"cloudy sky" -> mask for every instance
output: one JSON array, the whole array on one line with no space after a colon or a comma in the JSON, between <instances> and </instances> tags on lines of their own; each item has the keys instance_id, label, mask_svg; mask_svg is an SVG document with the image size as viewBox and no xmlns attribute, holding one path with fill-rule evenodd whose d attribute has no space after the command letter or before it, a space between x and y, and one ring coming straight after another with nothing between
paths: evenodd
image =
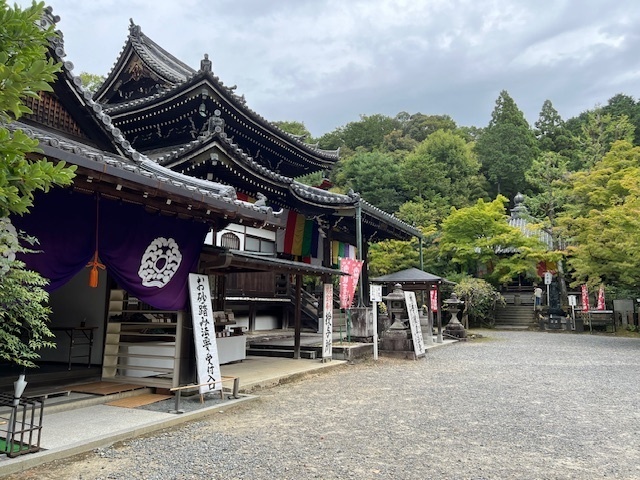
<instances>
[{"instance_id":1,"label":"cloudy sky","mask_svg":"<svg viewBox=\"0 0 640 480\"><path fill-rule=\"evenodd\" d=\"M237 94L244 94L250 108L269 120L293 120L303 122L315 137L367 115L379 113L394 116L399 112L449 115L460 125L486 127L500 90L507 90L532 124L537 119L541 106L548 98L565 120L601 103L618 93L640 96L640 0L132 0L47 0L61 19L57 27L63 32L67 57L75 66L74 71L107 75L126 40L130 17L152 39L196 70L204 53L209 54L215 72L226 85L237 85ZM25 6L30 0L19 0Z\"/></svg>"}]
</instances>

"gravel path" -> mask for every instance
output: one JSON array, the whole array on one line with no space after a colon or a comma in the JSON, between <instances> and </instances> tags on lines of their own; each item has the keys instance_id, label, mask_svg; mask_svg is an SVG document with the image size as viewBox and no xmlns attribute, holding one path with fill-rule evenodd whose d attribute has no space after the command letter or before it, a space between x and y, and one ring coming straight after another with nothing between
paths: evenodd
<instances>
[{"instance_id":1,"label":"gravel path","mask_svg":"<svg viewBox=\"0 0 640 480\"><path fill-rule=\"evenodd\" d=\"M59 463L40 467L9 478L48 479L405 479L640 479L640 340L608 336L489 331L485 338L432 350L423 361L383 359L376 363L369 361L260 392L260 399L199 421Z\"/></svg>"}]
</instances>

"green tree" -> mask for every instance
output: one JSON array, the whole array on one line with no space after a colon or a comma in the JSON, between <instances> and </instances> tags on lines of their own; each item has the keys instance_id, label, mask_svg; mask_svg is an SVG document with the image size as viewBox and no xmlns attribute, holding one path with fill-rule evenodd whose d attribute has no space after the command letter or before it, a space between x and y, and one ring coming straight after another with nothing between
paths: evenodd
<instances>
[{"instance_id":1,"label":"green tree","mask_svg":"<svg viewBox=\"0 0 640 480\"><path fill-rule=\"evenodd\" d=\"M545 247L537 238L525 236L520 229L509 226L505 206L509 200L499 195L494 201L486 203L481 199L472 206L459 209L453 208L450 215L442 222L442 235L440 239L440 253L460 269L461 273L476 274L480 267L485 266L488 272L485 278L495 285L508 282L520 275L531 278L536 278L536 266L539 261L548 258Z\"/></svg>"},{"instance_id":2,"label":"green tree","mask_svg":"<svg viewBox=\"0 0 640 480\"><path fill-rule=\"evenodd\" d=\"M627 117L634 128L634 145L640 145L640 103L636 102L633 97L619 93L610 98L605 106L601 107L604 114L609 114L615 118L621 118L623 115Z\"/></svg>"},{"instance_id":3,"label":"green tree","mask_svg":"<svg viewBox=\"0 0 640 480\"><path fill-rule=\"evenodd\" d=\"M411 241L387 240L370 245L368 252L368 266L371 278L392 273L413 267L419 267L419 251L416 239Z\"/></svg>"},{"instance_id":4,"label":"green tree","mask_svg":"<svg viewBox=\"0 0 640 480\"><path fill-rule=\"evenodd\" d=\"M544 101L539 117L535 124L534 132L538 141L538 147L541 152L555 152L567 157L571 157L574 153L576 145L570 131L566 128L565 123L557 111L549 100Z\"/></svg>"},{"instance_id":5,"label":"green tree","mask_svg":"<svg viewBox=\"0 0 640 480\"><path fill-rule=\"evenodd\" d=\"M331 134L321 137L321 145L329 144L336 145L335 149L343 146L355 152L358 148L370 151L380 148L384 141L384 137L394 131L399 127L399 123L396 119L383 115L377 114L375 115L360 115L360 119L356 122L349 122L343 127L339 127Z\"/></svg>"},{"instance_id":6,"label":"green tree","mask_svg":"<svg viewBox=\"0 0 640 480\"><path fill-rule=\"evenodd\" d=\"M298 136L302 138L302 140L308 143L313 143L313 138L311 134L306 127L303 122L293 121L277 121L272 123L282 130L290 134Z\"/></svg>"},{"instance_id":7,"label":"green tree","mask_svg":"<svg viewBox=\"0 0 640 480\"><path fill-rule=\"evenodd\" d=\"M47 305L48 295L44 288L48 281L35 272L27 270L23 262L15 259L15 253L35 253L31 249L21 246L18 242L18 236L24 241L32 242L36 240L18 234L7 219L0 220L0 359L25 367L36 367L33 361L39 358L38 350L45 348L52 348L56 345L50 340L53 336L47 324L51 310Z\"/></svg>"},{"instance_id":8,"label":"green tree","mask_svg":"<svg viewBox=\"0 0 640 480\"><path fill-rule=\"evenodd\" d=\"M403 134L401 130L394 130L384 137L382 145L380 146L380 150L384 152L396 152L400 151L409 152L413 150L418 144L418 142L412 138Z\"/></svg>"},{"instance_id":9,"label":"green tree","mask_svg":"<svg viewBox=\"0 0 640 480\"><path fill-rule=\"evenodd\" d=\"M577 140L580 151L579 165L572 165L572 170L588 169L602 159L610 149L614 142L621 140L629 142L633 142L634 134L634 128L626 114L616 118L610 114L604 113L603 109L597 109L587 113L584 122L581 126L580 135L577 136Z\"/></svg>"},{"instance_id":10,"label":"green tree","mask_svg":"<svg viewBox=\"0 0 640 480\"><path fill-rule=\"evenodd\" d=\"M409 154L401 164L400 172L406 189L409 196L416 201L425 200L432 202L437 205L443 202L447 205L459 207L468 205L472 199L482 195L479 174L480 165L470 145L452 131L438 130L430 135Z\"/></svg>"},{"instance_id":11,"label":"green tree","mask_svg":"<svg viewBox=\"0 0 640 480\"><path fill-rule=\"evenodd\" d=\"M43 31L39 26L45 3L33 3L30 7L23 9L16 5L11 9L4 0L0 0L0 237L4 239L0 244L0 358L22 365L32 365L38 349L50 345L46 338L52 336L46 324L48 310L43 305L48 297L40 287L46 282L38 274L25 270L23 263L15 259L15 253L25 249L19 245L18 236L24 241L33 239L24 235L19 235L9 220L11 214L25 215L33 204L34 192L38 190L47 191L54 185L70 185L76 168L68 167L62 162L55 164L44 159L37 159L37 143L20 130L9 129L7 125L31 110L22 102L25 97L38 98L39 92L52 90L48 82L52 82L59 67L51 59L47 60L48 39L55 35L52 28Z\"/></svg>"},{"instance_id":12,"label":"green tree","mask_svg":"<svg viewBox=\"0 0 640 480\"><path fill-rule=\"evenodd\" d=\"M492 186L491 196L501 194L511 198L519 191L526 190L525 173L530 167L537 153L536 139L523 114L506 91L501 91L492 114L492 119L478 139L476 145L476 151L482 166L482 171Z\"/></svg>"},{"instance_id":13,"label":"green tree","mask_svg":"<svg viewBox=\"0 0 640 480\"><path fill-rule=\"evenodd\" d=\"M505 305L505 299L491 284L481 279L465 276L459 279L454 287L454 291L464 303L463 317L468 316L470 326L486 326L493 327L495 323L495 310L498 305Z\"/></svg>"},{"instance_id":14,"label":"green tree","mask_svg":"<svg viewBox=\"0 0 640 480\"><path fill-rule=\"evenodd\" d=\"M339 162L336 178L336 186L341 188L345 191L351 189L355 192L360 193L364 200L388 212L395 212L406 199L399 183L399 165L395 156L387 153L360 151L354 155Z\"/></svg>"},{"instance_id":15,"label":"green tree","mask_svg":"<svg viewBox=\"0 0 640 480\"><path fill-rule=\"evenodd\" d=\"M86 72L81 72L79 75L82 81L83 86L91 93L95 93L102 83L104 82L105 78L103 75L94 74Z\"/></svg>"},{"instance_id":16,"label":"green tree","mask_svg":"<svg viewBox=\"0 0 640 480\"><path fill-rule=\"evenodd\" d=\"M402 204L396 214L398 218L412 225L419 227L427 227L431 225L438 225L450 212L451 206L445 198L435 196L428 199L423 199L417 198L406 202Z\"/></svg>"},{"instance_id":17,"label":"green tree","mask_svg":"<svg viewBox=\"0 0 640 480\"><path fill-rule=\"evenodd\" d=\"M402 112L395 117L402 122L401 128L403 135L413 139L418 142L424 141L428 136L437 131L442 130L452 131L456 130L457 126L454 120L448 115L427 115L420 113L409 115L404 112Z\"/></svg>"},{"instance_id":18,"label":"green tree","mask_svg":"<svg viewBox=\"0 0 640 480\"><path fill-rule=\"evenodd\" d=\"M558 215L562 212L567 198L568 159L557 153L550 151L542 153L534 162L532 166L526 174L526 178L536 193L526 198L526 202L530 209L533 216L537 218L543 219L542 228L550 233L552 241L551 250L559 252L564 248L558 223ZM559 255L558 264L558 275L562 299L566 300L567 292L563 259Z\"/></svg>"},{"instance_id":19,"label":"green tree","mask_svg":"<svg viewBox=\"0 0 640 480\"><path fill-rule=\"evenodd\" d=\"M566 206L566 210L559 219L565 235L571 243L568 249L568 264L572 269L573 285L585 283L596 286L602 283L614 285L619 288L637 289L640 284L640 243L637 238L640 227L640 147L634 147L630 142L620 141L615 143L609 152L589 170L577 172L570 177L571 188Z\"/></svg>"}]
</instances>

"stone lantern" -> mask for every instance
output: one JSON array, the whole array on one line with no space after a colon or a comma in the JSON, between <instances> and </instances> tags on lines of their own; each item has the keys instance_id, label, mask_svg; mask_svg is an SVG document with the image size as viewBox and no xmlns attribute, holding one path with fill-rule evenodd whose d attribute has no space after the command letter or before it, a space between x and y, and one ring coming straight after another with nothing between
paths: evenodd
<instances>
[{"instance_id":1,"label":"stone lantern","mask_svg":"<svg viewBox=\"0 0 640 480\"><path fill-rule=\"evenodd\" d=\"M413 339L411 329L409 325L409 319L403 290L400 284L396 284L392 292L383 298L387 305L388 312L392 322L391 326L384 332L380 340L380 350L389 355L405 358L417 359L414 352Z\"/></svg>"},{"instance_id":2,"label":"stone lantern","mask_svg":"<svg viewBox=\"0 0 640 480\"><path fill-rule=\"evenodd\" d=\"M403 319L408 319L408 311L407 313L404 292L400 283L394 285L393 291L386 296L383 297L387 305L388 316L390 316L392 325L391 325L390 329L400 330L401 329L409 329Z\"/></svg>"},{"instance_id":3,"label":"stone lantern","mask_svg":"<svg viewBox=\"0 0 640 480\"><path fill-rule=\"evenodd\" d=\"M451 297L443 301L446 310L451 313L451 318L445 328L445 333L450 336L462 339L466 338L466 331L458 318L458 312L462 309L463 301L459 300L456 294L452 292Z\"/></svg>"}]
</instances>

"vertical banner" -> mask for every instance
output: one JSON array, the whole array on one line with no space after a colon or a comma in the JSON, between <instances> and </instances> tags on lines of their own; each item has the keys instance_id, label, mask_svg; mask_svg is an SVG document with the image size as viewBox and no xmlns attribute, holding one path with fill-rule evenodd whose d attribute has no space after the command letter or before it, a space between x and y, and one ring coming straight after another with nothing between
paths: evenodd
<instances>
[{"instance_id":1,"label":"vertical banner","mask_svg":"<svg viewBox=\"0 0 640 480\"><path fill-rule=\"evenodd\" d=\"M582 312L586 312L590 310L589 299L588 291L586 283L581 286L582 306Z\"/></svg>"},{"instance_id":2,"label":"vertical banner","mask_svg":"<svg viewBox=\"0 0 640 480\"><path fill-rule=\"evenodd\" d=\"M332 348L333 326L333 284L324 284L323 291L323 319L322 336L323 340L322 347L322 359L332 359Z\"/></svg>"},{"instance_id":3,"label":"vertical banner","mask_svg":"<svg viewBox=\"0 0 640 480\"><path fill-rule=\"evenodd\" d=\"M425 354L424 340L422 334L415 292L411 291L405 291L404 293L406 305L408 313L414 348L415 355L419 357Z\"/></svg>"},{"instance_id":4,"label":"vertical banner","mask_svg":"<svg viewBox=\"0 0 640 480\"><path fill-rule=\"evenodd\" d=\"M340 258L340 270L347 275L340 276L340 308L345 309L349 309L352 305L361 272L362 266L364 262L355 259L345 258Z\"/></svg>"},{"instance_id":5,"label":"vertical banner","mask_svg":"<svg viewBox=\"0 0 640 480\"><path fill-rule=\"evenodd\" d=\"M438 293L437 289L434 288L430 290L430 303L431 311L433 312L437 312L438 310Z\"/></svg>"},{"instance_id":6,"label":"vertical banner","mask_svg":"<svg viewBox=\"0 0 640 480\"><path fill-rule=\"evenodd\" d=\"M603 284L599 288L597 303L597 310L605 310L605 288Z\"/></svg>"},{"instance_id":7,"label":"vertical banner","mask_svg":"<svg viewBox=\"0 0 640 480\"><path fill-rule=\"evenodd\" d=\"M222 389L222 379L219 362L209 282L208 276L204 275L189 273L189 286L196 358L198 379L198 383L219 382L212 385L201 386L199 390L200 394L212 391L218 391Z\"/></svg>"}]
</instances>

